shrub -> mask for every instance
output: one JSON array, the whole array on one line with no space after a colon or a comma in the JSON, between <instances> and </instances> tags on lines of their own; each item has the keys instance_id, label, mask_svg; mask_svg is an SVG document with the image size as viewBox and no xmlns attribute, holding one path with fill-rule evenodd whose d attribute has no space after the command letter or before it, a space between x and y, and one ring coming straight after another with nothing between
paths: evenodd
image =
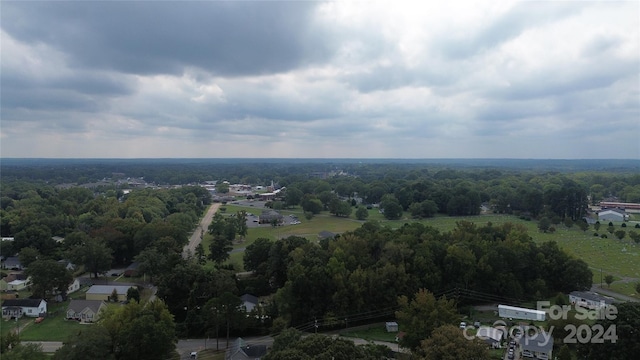
<instances>
[{"instance_id":1,"label":"shrub","mask_svg":"<svg viewBox=\"0 0 640 360\"><path fill-rule=\"evenodd\" d=\"M622 223L621 226L621 227L626 228L627 226L627 224L626 223Z\"/></svg>"},{"instance_id":2,"label":"shrub","mask_svg":"<svg viewBox=\"0 0 640 360\"><path fill-rule=\"evenodd\" d=\"M600 235L596 232L594 232L593 236L597 237Z\"/></svg>"},{"instance_id":3,"label":"shrub","mask_svg":"<svg viewBox=\"0 0 640 360\"><path fill-rule=\"evenodd\" d=\"M609 237L605 234L603 234L602 233L601 238L605 239Z\"/></svg>"}]
</instances>

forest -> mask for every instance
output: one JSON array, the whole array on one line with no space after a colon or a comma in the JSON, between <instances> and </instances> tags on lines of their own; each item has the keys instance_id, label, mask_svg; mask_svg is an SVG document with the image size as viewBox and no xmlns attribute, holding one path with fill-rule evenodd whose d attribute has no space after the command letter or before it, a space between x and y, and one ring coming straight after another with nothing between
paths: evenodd
<instances>
[{"instance_id":1,"label":"forest","mask_svg":"<svg viewBox=\"0 0 640 360\"><path fill-rule=\"evenodd\" d=\"M146 161L44 161L3 162L0 189L0 234L14 240L2 242L1 256L17 256L34 279L33 294L47 299L65 290L72 274L50 270L62 259L70 259L95 278L115 266L125 266L136 260L158 289L158 295L175 319L177 336L277 333L291 326L308 331L319 327L327 329L392 317L399 311L402 297L410 299L426 289L438 298L453 299L457 307L486 302L518 303L591 287L593 274L585 262L567 254L553 242L535 244L524 227L510 223L497 225L459 221L452 231L443 232L417 222L391 227L383 222L369 221L357 210L374 206L389 220L452 216L476 216L482 211L515 215L525 219L557 225L581 224L589 213L589 206L607 198L625 202L640 202L640 175L635 164L597 170L579 163L560 172L555 166L527 168L504 165L478 166L468 163L375 162L271 161L262 162ZM295 235L278 240L259 238L246 248L243 259L245 269L253 275L238 277L234 268L225 262L230 249L224 245L246 234L243 212L236 214L235 222L227 222L218 215L207 233L214 238L210 258L202 258L203 252L184 259L182 249L213 197L199 182L222 181L266 186L272 184L284 190L281 197L270 202L273 209L301 208L310 218L322 212L361 221L359 228L319 242ZM271 301L258 309L255 316L243 317L239 311L239 296L245 293L268 297ZM145 178L148 188L130 188L127 178Z\"/></svg>"}]
</instances>

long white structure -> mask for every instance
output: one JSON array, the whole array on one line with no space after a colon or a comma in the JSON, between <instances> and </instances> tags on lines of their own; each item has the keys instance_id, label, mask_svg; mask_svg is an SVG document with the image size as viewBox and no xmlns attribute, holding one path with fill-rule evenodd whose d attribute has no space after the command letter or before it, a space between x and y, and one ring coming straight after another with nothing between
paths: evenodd
<instances>
[{"instance_id":1,"label":"long white structure","mask_svg":"<svg viewBox=\"0 0 640 360\"><path fill-rule=\"evenodd\" d=\"M546 313L544 311L524 308L516 307L505 305L498 305L498 313L501 318L518 319L540 321L544 321L546 317Z\"/></svg>"}]
</instances>

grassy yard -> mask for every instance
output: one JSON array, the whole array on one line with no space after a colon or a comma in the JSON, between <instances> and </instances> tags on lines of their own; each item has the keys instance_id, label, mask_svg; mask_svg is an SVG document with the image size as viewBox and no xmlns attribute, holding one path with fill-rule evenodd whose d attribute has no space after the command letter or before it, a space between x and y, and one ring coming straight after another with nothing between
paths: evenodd
<instances>
[{"instance_id":1,"label":"grassy yard","mask_svg":"<svg viewBox=\"0 0 640 360\"><path fill-rule=\"evenodd\" d=\"M340 332L340 336L355 338L359 338L364 339L370 341L378 341L395 342L396 337L398 333L390 333L386 331L384 323L377 323L364 328L358 329L352 329L348 331L344 331Z\"/></svg>"},{"instance_id":2,"label":"grassy yard","mask_svg":"<svg viewBox=\"0 0 640 360\"><path fill-rule=\"evenodd\" d=\"M26 327L21 333L20 336L21 340L34 341L65 341L70 336L75 334L79 331L81 331L84 327L92 325L82 325L75 321L71 321L65 320L65 313L68 302L63 302L63 303L52 305L48 307L49 316L42 322L38 324L35 324L33 319L30 319L31 324Z\"/></svg>"}]
</instances>

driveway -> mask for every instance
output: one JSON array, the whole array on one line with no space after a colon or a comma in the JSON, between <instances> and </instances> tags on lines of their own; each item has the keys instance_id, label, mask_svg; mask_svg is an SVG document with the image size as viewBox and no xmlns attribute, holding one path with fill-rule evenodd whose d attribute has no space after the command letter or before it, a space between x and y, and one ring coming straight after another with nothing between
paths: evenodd
<instances>
[{"instance_id":1,"label":"driveway","mask_svg":"<svg viewBox=\"0 0 640 360\"><path fill-rule=\"evenodd\" d=\"M183 258L187 258L191 255L195 254L195 249L200 242L201 242L205 232L208 228L212 221L214 214L217 212L221 205L221 203L213 203L209 208L207 212L194 232L191 236L188 244L184 246L183 253Z\"/></svg>"}]
</instances>

